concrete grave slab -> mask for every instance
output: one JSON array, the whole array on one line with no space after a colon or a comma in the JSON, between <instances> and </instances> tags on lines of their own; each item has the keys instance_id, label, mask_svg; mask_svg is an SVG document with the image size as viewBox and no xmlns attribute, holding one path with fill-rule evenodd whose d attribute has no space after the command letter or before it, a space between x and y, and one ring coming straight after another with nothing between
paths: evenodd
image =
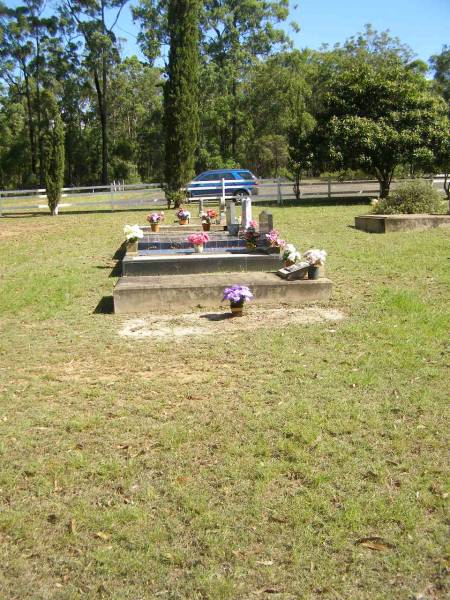
<instances>
[{"instance_id":1,"label":"concrete grave slab","mask_svg":"<svg viewBox=\"0 0 450 600\"><path fill-rule=\"evenodd\" d=\"M372 233L383 233L423 229L430 229L432 228L450 226L450 214L444 215L415 214L413 215L401 214L403 215L362 215L355 218L355 225L356 229Z\"/></svg>"},{"instance_id":2,"label":"concrete grave slab","mask_svg":"<svg viewBox=\"0 0 450 600\"><path fill-rule=\"evenodd\" d=\"M195 307L218 307L222 299L223 289L234 284L249 285L254 295L254 304L279 304L300 305L316 302L327 302L331 296L332 284L329 279L286 281L281 279L274 273L239 272L231 273L219 273L215 272L189 275L121 277L113 291L115 313L143 313L161 310L173 312Z\"/></svg>"}]
</instances>

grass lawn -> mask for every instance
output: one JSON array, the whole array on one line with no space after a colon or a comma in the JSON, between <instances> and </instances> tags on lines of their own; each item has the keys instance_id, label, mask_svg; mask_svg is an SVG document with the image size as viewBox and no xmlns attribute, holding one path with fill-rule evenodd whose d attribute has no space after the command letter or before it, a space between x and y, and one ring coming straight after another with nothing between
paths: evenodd
<instances>
[{"instance_id":1,"label":"grass lawn","mask_svg":"<svg viewBox=\"0 0 450 600\"><path fill-rule=\"evenodd\" d=\"M193 337L174 342L128 339L117 335L127 317L93 312L103 297L112 295L114 252L121 243L123 223L144 222L145 212L5 218L0 220L0 598L22 600L106 598L115 600L170 599L432 599L445 597L446 475L447 453L449 232L444 229L372 236L352 229L353 217L367 211L366 206L273 209L275 223L284 236L304 250L313 244L329 251L327 274L335 284L331 305L348 316L341 322L279 328L270 325L241 333L228 336Z\"/></svg>"}]
</instances>

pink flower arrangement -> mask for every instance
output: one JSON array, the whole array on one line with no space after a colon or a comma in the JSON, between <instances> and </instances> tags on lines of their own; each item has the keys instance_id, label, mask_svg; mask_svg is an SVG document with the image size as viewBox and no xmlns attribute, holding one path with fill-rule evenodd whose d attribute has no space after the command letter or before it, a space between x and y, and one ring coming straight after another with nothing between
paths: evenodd
<instances>
[{"instance_id":1,"label":"pink flower arrangement","mask_svg":"<svg viewBox=\"0 0 450 600\"><path fill-rule=\"evenodd\" d=\"M243 236L249 246L256 247L259 239L259 234L257 230L257 223L255 220L251 220L246 228L243 233Z\"/></svg>"},{"instance_id":2,"label":"pink flower arrangement","mask_svg":"<svg viewBox=\"0 0 450 600\"><path fill-rule=\"evenodd\" d=\"M210 238L208 234L203 232L204 233L195 233L191 234L187 237L187 241L195 246L196 245L200 246L204 244L209 241Z\"/></svg>"},{"instance_id":3,"label":"pink flower arrangement","mask_svg":"<svg viewBox=\"0 0 450 600\"><path fill-rule=\"evenodd\" d=\"M218 215L218 214L215 210L211 209L210 209L205 212L201 214L201 219L203 223L205 223L210 224L212 220L216 219Z\"/></svg>"},{"instance_id":4,"label":"pink flower arrangement","mask_svg":"<svg viewBox=\"0 0 450 600\"><path fill-rule=\"evenodd\" d=\"M277 247L281 248L286 244L285 240L282 240L279 236L279 232L276 230L271 230L266 236L269 242L271 247Z\"/></svg>"}]
</instances>

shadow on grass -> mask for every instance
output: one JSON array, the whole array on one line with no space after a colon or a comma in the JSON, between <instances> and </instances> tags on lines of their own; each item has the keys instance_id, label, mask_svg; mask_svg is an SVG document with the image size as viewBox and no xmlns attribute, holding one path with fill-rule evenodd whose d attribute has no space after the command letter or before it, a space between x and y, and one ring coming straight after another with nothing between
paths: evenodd
<instances>
[{"instance_id":1,"label":"shadow on grass","mask_svg":"<svg viewBox=\"0 0 450 600\"><path fill-rule=\"evenodd\" d=\"M126 253L126 249L127 245L125 240L122 243L117 249L114 254L112 258L119 261L123 259Z\"/></svg>"},{"instance_id":2,"label":"shadow on grass","mask_svg":"<svg viewBox=\"0 0 450 600\"><path fill-rule=\"evenodd\" d=\"M122 274L121 261L117 261L112 269L109 274L109 277L120 277ZM112 267L106 265L102 266L103 265L99 265L95 266L95 268L100 270L109 269Z\"/></svg>"},{"instance_id":3,"label":"shadow on grass","mask_svg":"<svg viewBox=\"0 0 450 600\"><path fill-rule=\"evenodd\" d=\"M93 312L93 314L113 314L114 312L114 307L113 296L106 296L101 299Z\"/></svg>"},{"instance_id":4,"label":"shadow on grass","mask_svg":"<svg viewBox=\"0 0 450 600\"><path fill-rule=\"evenodd\" d=\"M284 207L311 208L325 206L337 206L341 205L344 206L364 204L370 204L373 198L373 194L370 196L356 196L329 198L326 196L314 199L306 198L298 201L294 199L290 200L284 200L282 205L279 207ZM253 200L253 207L264 206L270 206L274 207L279 206L276 200Z\"/></svg>"},{"instance_id":5,"label":"shadow on grass","mask_svg":"<svg viewBox=\"0 0 450 600\"><path fill-rule=\"evenodd\" d=\"M148 212L150 208L146 207L134 208L121 207L111 211L110 209L80 210L61 210L55 218L57 218L66 215L79 215L102 214L114 214L120 212ZM21 211L23 212L18 211L4 212L1 218L20 218L43 217L48 217L52 216L49 212L33 211ZM167 203L164 202L157 206L152 206L151 209L158 208L167 208Z\"/></svg>"},{"instance_id":6,"label":"shadow on grass","mask_svg":"<svg viewBox=\"0 0 450 600\"><path fill-rule=\"evenodd\" d=\"M200 315L200 318L207 319L208 321L215 322L226 320L234 317L232 313L209 313L207 314Z\"/></svg>"}]
</instances>

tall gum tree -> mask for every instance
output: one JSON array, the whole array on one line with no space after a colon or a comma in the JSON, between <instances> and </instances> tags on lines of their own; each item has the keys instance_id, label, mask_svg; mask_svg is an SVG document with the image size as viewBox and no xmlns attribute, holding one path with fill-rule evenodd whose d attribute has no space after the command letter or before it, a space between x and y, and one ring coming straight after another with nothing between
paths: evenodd
<instances>
[{"instance_id":1,"label":"tall gum tree","mask_svg":"<svg viewBox=\"0 0 450 600\"><path fill-rule=\"evenodd\" d=\"M286 33L275 26L287 19L289 13L288 0L215 0L202 2L200 7L201 37L201 78L205 85L205 93L208 93L208 101L203 103L202 112L201 139L216 138L211 145L220 151L223 162L236 160L238 156L238 147L245 120L243 106L245 106L242 85L253 65L260 59L268 56L276 50L289 45L289 39ZM134 10L135 19L140 23L141 28L139 40L144 53L152 62L157 56L164 55L164 46L168 44L168 26L167 22L169 1L165 0L141 0Z\"/></svg>"},{"instance_id":2,"label":"tall gum tree","mask_svg":"<svg viewBox=\"0 0 450 600\"><path fill-rule=\"evenodd\" d=\"M109 98L110 76L112 65L120 60L118 42L114 31L121 13L128 0L62 0L61 11L66 20L67 26L78 32L83 41L84 51L84 62L87 69L91 73L95 88L97 100L97 107L101 128L101 151L102 155L101 182L105 186L109 181L108 167L109 163Z\"/></svg>"},{"instance_id":3,"label":"tall gum tree","mask_svg":"<svg viewBox=\"0 0 450 600\"><path fill-rule=\"evenodd\" d=\"M44 184L43 147L42 132L42 104L41 100L42 90L52 84L53 72L51 65L51 59L54 43L54 37L58 28L58 19L54 16L48 18L44 16L45 1L41 0L25 0L24 3L13 8L9 8L0 1L0 80L4 81L9 88L25 99L27 114L27 123L29 143L30 169L31 173L41 186Z\"/></svg>"}]
</instances>

